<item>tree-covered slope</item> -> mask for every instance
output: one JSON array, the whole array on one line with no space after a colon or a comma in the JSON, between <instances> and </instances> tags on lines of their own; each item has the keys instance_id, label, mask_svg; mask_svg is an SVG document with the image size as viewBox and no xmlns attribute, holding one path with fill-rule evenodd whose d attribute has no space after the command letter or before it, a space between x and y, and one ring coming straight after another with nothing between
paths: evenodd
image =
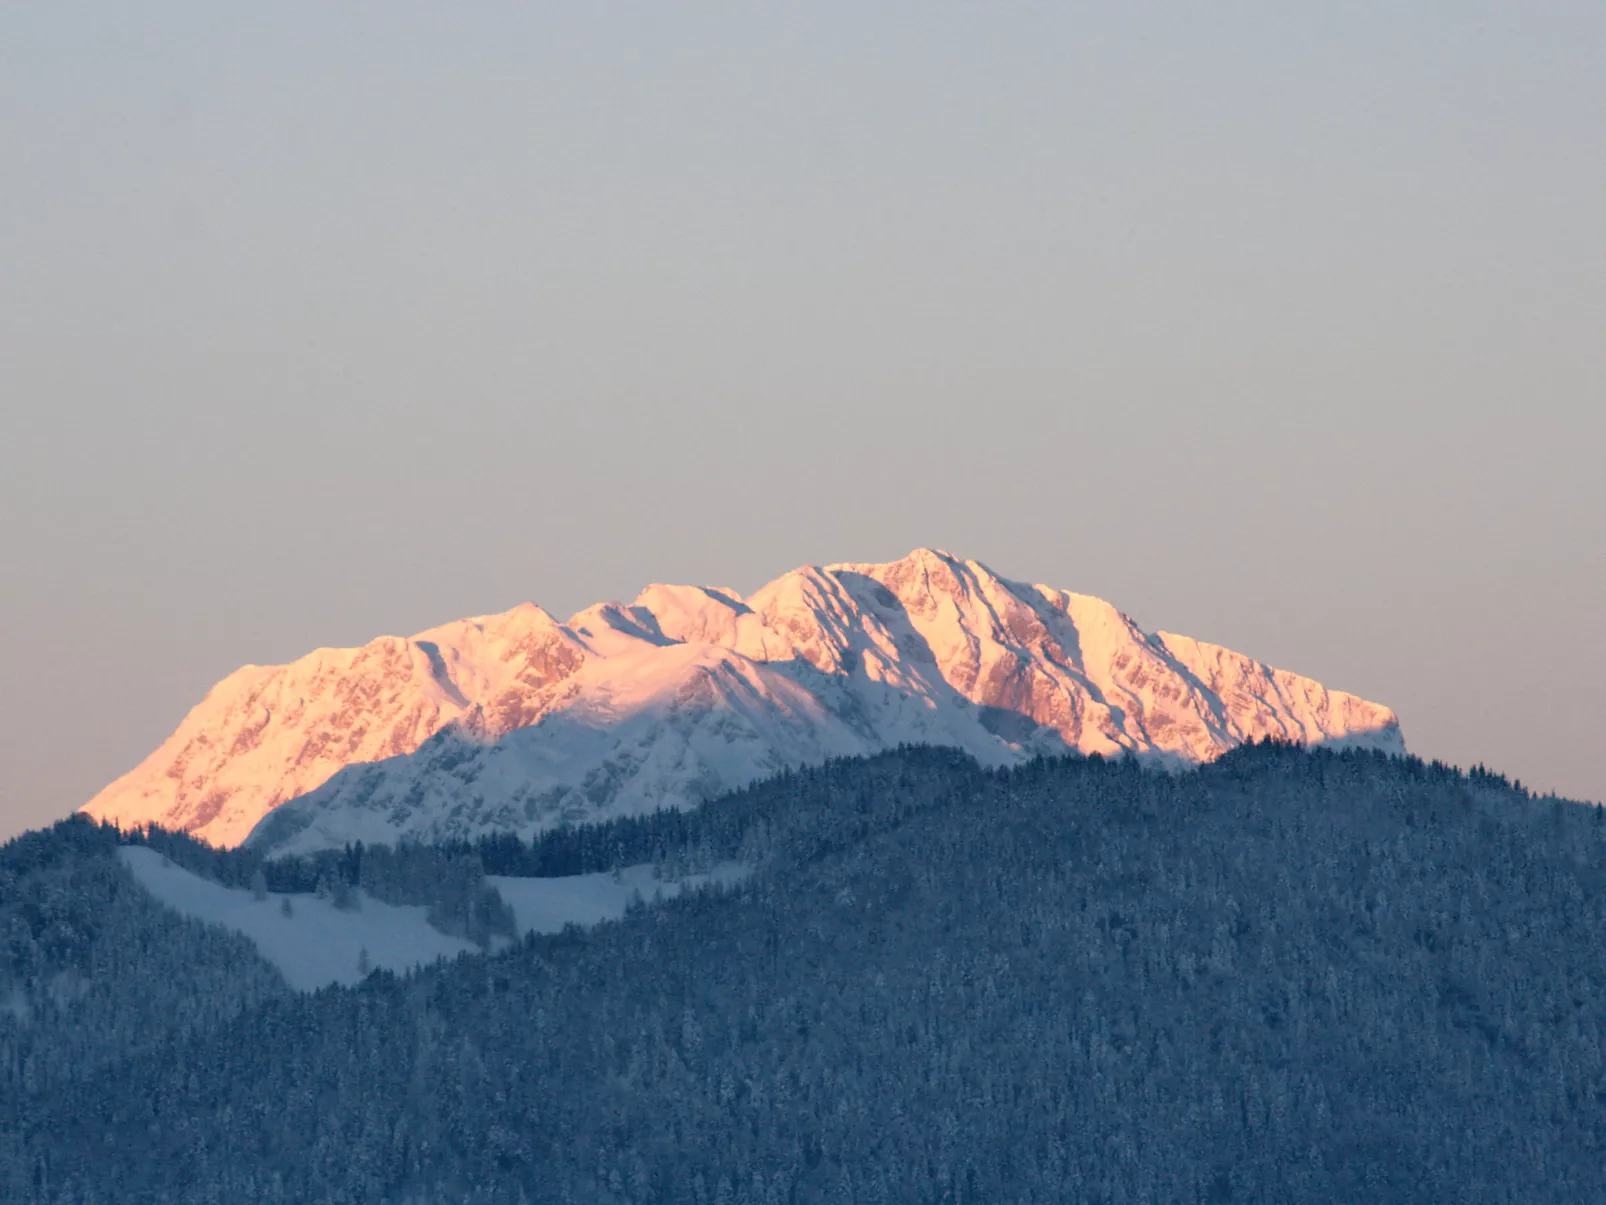
<instances>
[{"instance_id":1,"label":"tree-covered slope","mask_svg":"<svg viewBox=\"0 0 1606 1205\"><path fill-rule=\"evenodd\" d=\"M26 834L0 846L0 1152L30 1125L38 1100L90 1079L109 1062L123 1062L154 1049L168 1049L176 1035L219 1032L246 1007L289 991L283 980L244 938L181 917L151 899L113 855L120 838L116 830L76 816L47 830Z\"/></svg>"},{"instance_id":2,"label":"tree-covered slope","mask_svg":"<svg viewBox=\"0 0 1606 1205\"><path fill-rule=\"evenodd\" d=\"M672 1202L1582 1201L1606 1196L1605 825L1597 808L1531 797L1499 780L1366 753L1309 753L1262 745L1176 777L1097 760L1050 761L992 774L949 752L914 750L792 775L672 819L680 847L760 858L760 870L738 891L681 898L590 931L528 940L507 954L250 1007L220 1032L184 1031L83 1076L30 1083L0 1171L0 1198L81 1201L571 1201Z\"/></svg>"}]
</instances>

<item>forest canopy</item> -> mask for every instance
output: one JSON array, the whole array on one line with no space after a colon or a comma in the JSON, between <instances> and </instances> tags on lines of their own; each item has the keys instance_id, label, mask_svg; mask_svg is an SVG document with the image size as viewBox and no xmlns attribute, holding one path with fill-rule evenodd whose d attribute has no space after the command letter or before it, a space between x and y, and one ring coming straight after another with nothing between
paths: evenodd
<instances>
[{"instance_id":1,"label":"forest canopy","mask_svg":"<svg viewBox=\"0 0 1606 1205\"><path fill-rule=\"evenodd\" d=\"M622 861L742 858L757 869L742 885L633 909L624 919L310 996L288 992L245 941L165 913L142 895L112 855L119 841L144 840L222 879L303 875L151 832L132 836L74 820L0 848L0 1198L41 1201L926 1202L1367 1200L1578 1201L1606 1195L1606 828L1599 807L1534 796L1497 775L1372 754L1261 745L1182 775L1155 774L1123 761L1071 758L991 773L951 750L915 749L793 773L690 810L517 841L379 855L377 865L445 868L471 897L470 874L597 870ZM332 859L358 883L376 851Z\"/></svg>"}]
</instances>

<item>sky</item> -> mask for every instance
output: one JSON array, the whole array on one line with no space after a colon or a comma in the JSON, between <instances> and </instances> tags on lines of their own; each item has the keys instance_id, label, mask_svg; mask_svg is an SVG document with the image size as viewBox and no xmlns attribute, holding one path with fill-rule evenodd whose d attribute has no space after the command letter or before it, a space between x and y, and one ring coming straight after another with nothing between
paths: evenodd
<instances>
[{"instance_id":1,"label":"sky","mask_svg":"<svg viewBox=\"0 0 1606 1205\"><path fill-rule=\"evenodd\" d=\"M1144 625L1207 639L1394 707L1411 750L1595 801L1606 798L1606 12L1602 4L875 4L313 4L69 3L0 8L0 836L64 816L155 748L212 683L242 663L270 663L534 600L559 616L657 581L727 585L745 593L798 564L889 559L936 545L1018 578L1107 597Z\"/></svg>"}]
</instances>

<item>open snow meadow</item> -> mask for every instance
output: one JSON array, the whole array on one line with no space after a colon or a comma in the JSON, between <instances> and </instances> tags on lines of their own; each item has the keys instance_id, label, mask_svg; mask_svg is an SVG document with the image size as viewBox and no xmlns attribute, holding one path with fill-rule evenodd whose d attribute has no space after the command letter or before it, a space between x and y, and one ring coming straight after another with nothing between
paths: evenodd
<instances>
[{"instance_id":1,"label":"open snow meadow","mask_svg":"<svg viewBox=\"0 0 1606 1205\"><path fill-rule=\"evenodd\" d=\"M346 907L312 893L279 893L227 887L184 869L157 851L143 846L122 846L116 853L141 885L160 902L186 916L245 935L295 990L310 991L333 984L352 985L377 968L399 973L478 949L471 941L446 934L430 924L425 906L388 904L354 890ZM631 903L666 899L707 884L736 884L751 871L740 863L725 862L706 872L668 881L656 876L653 864L630 865L617 871L544 878L489 876L485 877L512 909L519 934L558 933L567 925L589 926L622 917ZM492 947L508 945L502 937Z\"/></svg>"}]
</instances>

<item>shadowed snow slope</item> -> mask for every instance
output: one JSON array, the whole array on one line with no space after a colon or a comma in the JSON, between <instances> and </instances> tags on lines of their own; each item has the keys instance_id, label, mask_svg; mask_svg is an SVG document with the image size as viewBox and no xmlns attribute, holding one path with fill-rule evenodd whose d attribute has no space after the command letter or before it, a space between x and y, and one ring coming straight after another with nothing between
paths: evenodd
<instances>
[{"instance_id":1,"label":"shadowed snow slope","mask_svg":"<svg viewBox=\"0 0 1606 1205\"><path fill-rule=\"evenodd\" d=\"M426 907L384 904L358 892L358 907L344 910L314 895L268 893L260 901L248 890L226 887L181 868L148 847L124 846L117 852L139 882L160 902L187 916L239 932L250 939L293 988L306 992L334 984L355 984L372 968L400 972L476 949L469 941L443 934L428 923ZM623 867L620 871L547 878L487 877L513 911L520 933L558 933L569 923L587 926L622 917L633 898L649 902L708 884L731 885L748 875L749 867L729 862L675 881L654 878L651 864Z\"/></svg>"},{"instance_id":2,"label":"shadowed snow slope","mask_svg":"<svg viewBox=\"0 0 1606 1205\"><path fill-rule=\"evenodd\" d=\"M247 890L223 886L172 863L155 850L139 846L122 846L117 852L139 882L160 902L187 916L234 930L251 939L264 957L280 971L293 989L309 991L332 984L353 984L374 967L398 972L476 948L468 941L443 934L428 924L426 907L389 905L364 897L357 909L343 910L312 894L282 895L269 893L259 901ZM288 916L283 909L286 899L291 904Z\"/></svg>"},{"instance_id":3,"label":"shadowed snow slope","mask_svg":"<svg viewBox=\"0 0 1606 1205\"><path fill-rule=\"evenodd\" d=\"M688 875L678 880L654 878L651 863L622 867L618 873L604 872L558 877L528 877L486 876L486 880L513 910L518 930L528 933L558 933L569 923L587 926L621 917L632 900L639 897L643 903L672 898L681 892L710 884L728 886L742 881L752 869L738 862L720 862L707 872Z\"/></svg>"},{"instance_id":4,"label":"shadowed snow slope","mask_svg":"<svg viewBox=\"0 0 1606 1205\"><path fill-rule=\"evenodd\" d=\"M564 823L693 804L782 769L912 743L956 745L990 765L1061 752L1135 753L1169 765L1201 762L1259 736L1405 749L1391 710L1186 636L1144 632L1116 608L1096 598L1003 579L981 564L924 548L890 564L844 564L796 569L744 599L729 590L654 584L629 605L600 603L561 623L533 604L347 650L320 650L284 667L244 667L215 686L160 749L85 806L89 815L126 825L155 822L228 846L244 841L283 852L309 852L354 840L441 839L509 829L527 835Z\"/></svg>"}]
</instances>

